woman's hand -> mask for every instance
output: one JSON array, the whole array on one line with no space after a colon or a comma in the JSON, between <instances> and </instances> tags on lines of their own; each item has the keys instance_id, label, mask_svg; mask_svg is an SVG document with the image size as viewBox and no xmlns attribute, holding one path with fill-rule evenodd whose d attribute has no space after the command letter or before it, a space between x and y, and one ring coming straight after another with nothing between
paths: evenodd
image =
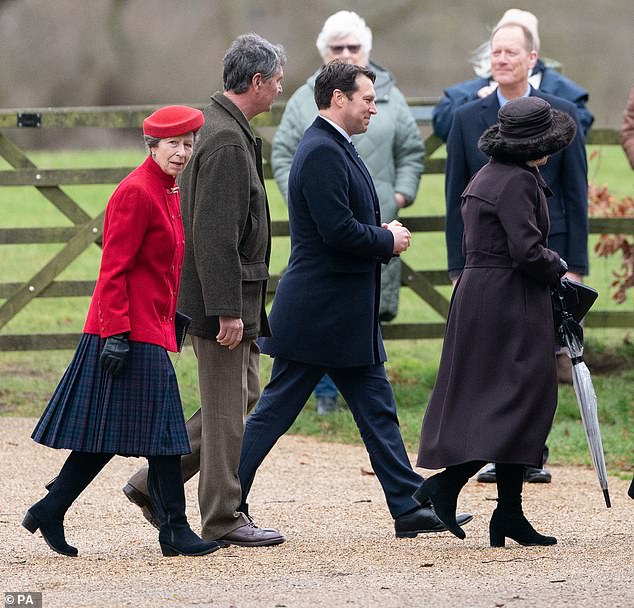
<instances>
[{"instance_id":1,"label":"woman's hand","mask_svg":"<svg viewBox=\"0 0 634 608\"><path fill-rule=\"evenodd\" d=\"M106 339L99 361L102 368L109 372L114 376L118 375L124 368L126 364L130 349L128 341L128 333L112 335Z\"/></svg>"}]
</instances>

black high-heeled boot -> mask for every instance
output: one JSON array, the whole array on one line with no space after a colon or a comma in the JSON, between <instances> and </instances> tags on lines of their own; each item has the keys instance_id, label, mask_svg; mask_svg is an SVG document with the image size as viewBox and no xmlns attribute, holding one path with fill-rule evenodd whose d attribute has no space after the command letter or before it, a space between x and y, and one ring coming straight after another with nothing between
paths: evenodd
<instances>
[{"instance_id":1,"label":"black high-heeled boot","mask_svg":"<svg viewBox=\"0 0 634 608\"><path fill-rule=\"evenodd\" d=\"M490 535L490 547L505 547L505 538L509 538L524 546L549 546L557 543L557 538L550 536L546 536L538 533L533 527L522 512L518 513L506 513L498 508L493 512L489 527Z\"/></svg>"},{"instance_id":2,"label":"black high-heeled boot","mask_svg":"<svg viewBox=\"0 0 634 608\"><path fill-rule=\"evenodd\" d=\"M160 522L159 539L161 549L163 556L174 556L178 555L199 556L209 554L221 548L220 544L215 541L206 541L199 537L189 526L185 511L186 505L180 456L153 456L148 458L149 465L148 476L148 488L153 505Z\"/></svg>"},{"instance_id":3,"label":"black high-heeled boot","mask_svg":"<svg viewBox=\"0 0 634 608\"><path fill-rule=\"evenodd\" d=\"M443 471L425 480L412 497L420 504L424 504L425 501L430 500L436 514L450 532L462 540L467 536L456 520L456 512L458 495L470 477L476 473L483 465L479 460L449 467Z\"/></svg>"},{"instance_id":4,"label":"black high-heeled boot","mask_svg":"<svg viewBox=\"0 0 634 608\"><path fill-rule=\"evenodd\" d=\"M496 463L498 495L498 506L493 512L489 527L490 537L490 546L495 547L504 547L506 538L509 538L524 546L548 546L556 544L558 540L554 537L542 535L537 532L523 514L521 493L522 491L524 467L522 465L502 464Z\"/></svg>"},{"instance_id":5,"label":"black high-heeled boot","mask_svg":"<svg viewBox=\"0 0 634 608\"><path fill-rule=\"evenodd\" d=\"M78 556L77 548L67 543L65 537L63 522L66 511L113 456L109 454L94 454L79 452L71 452L49 492L45 497L33 505L27 512L21 524L30 532L34 533L39 529L41 534L45 541L52 550L66 556Z\"/></svg>"}]
</instances>

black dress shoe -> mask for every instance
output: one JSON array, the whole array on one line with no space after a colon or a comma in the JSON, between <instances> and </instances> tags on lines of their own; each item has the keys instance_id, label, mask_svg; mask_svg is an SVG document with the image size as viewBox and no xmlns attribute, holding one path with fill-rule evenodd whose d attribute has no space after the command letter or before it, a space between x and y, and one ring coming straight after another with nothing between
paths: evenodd
<instances>
[{"instance_id":1,"label":"black dress shoe","mask_svg":"<svg viewBox=\"0 0 634 608\"><path fill-rule=\"evenodd\" d=\"M148 522L157 529L160 530L160 522L151 501L150 497L139 490L130 484L126 484L122 489L123 492L130 501L141 509L143 515Z\"/></svg>"},{"instance_id":2,"label":"black dress shoe","mask_svg":"<svg viewBox=\"0 0 634 608\"><path fill-rule=\"evenodd\" d=\"M475 480L480 483L496 483L496 467L494 463L489 463L479 472Z\"/></svg>"},{"instance_id":3,"label":"black dress shoe","mask_svg":"<svg viewBox=\"0 0 634 608\"><path fill-rule=\"evenodd\" d=\"M524 470L524 480L528 483L551 483L552 477L551 473L545 468L530 467L526 466Z\"/></svg>"},{"instance_id":4,"label":"black dress shoe","mask_svg":"<svg viewBox=\"0 0 634 608\"><path fill-rule=\"evenodd\" d=\"M444 472L433 476L425 480L412 497L422 505L425 498L431 501L435 515L450 532L462 540L466 536L459 523L456 515L457 499L462 486L459 482L454 484L455 480L445 477Z\"/></svg>"},{"instance_id":5,"label":"black dress shoe","mask_svg":"<svg viewBox=\"0 0 634 608\"><path fill-rule=\"evenodd\" d=\"M439 519L432 507L421 507L411 512L396 518L395 523L395 534L397 538L413 538L420 534L427 533L435 533L448 531L446 525ZM468 513L457 514L456 519L458 525L464 525L473 519L472 514Z\"/></svg>"}]
</instances>

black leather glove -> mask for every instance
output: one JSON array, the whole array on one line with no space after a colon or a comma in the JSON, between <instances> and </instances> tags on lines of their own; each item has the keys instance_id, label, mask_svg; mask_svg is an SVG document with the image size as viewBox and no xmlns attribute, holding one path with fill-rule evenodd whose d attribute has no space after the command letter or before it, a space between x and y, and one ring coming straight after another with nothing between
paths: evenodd
<instances>
[{"instance_id":1,"label":"black leather glove","mask_svg":"<svg viewBox=\"0 0 634 608\"><path fill-rule=\"evenodd\" d=\"M566 261L562 258L560 258L560 263L558 275L560 279L562 277L568 272L568 265Z\"/></svg>"},{"instance_id":2,"label":"black leather glove","mask_svg":"<svg viewBox=\"0 0 634 608\"><path fill-rule=\"evenodd\" d=\"M127 333L112 335L106 339L104 347L100 357L100 366L115 376L122 371L126 364L130 348Z\"/></svg>"}]
</instances>

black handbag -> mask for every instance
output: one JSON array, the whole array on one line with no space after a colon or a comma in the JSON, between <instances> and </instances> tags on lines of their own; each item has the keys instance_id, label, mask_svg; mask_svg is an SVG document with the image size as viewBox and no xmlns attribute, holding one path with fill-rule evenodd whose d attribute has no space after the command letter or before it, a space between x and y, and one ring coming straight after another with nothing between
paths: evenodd
<instances>
[{"instance_id":1,"label":"black handbag","mask_svg":"<svg viewBox=\"0 0 634 608\"><path fill-rule=\"evenodd\" d=\"M187 332L192 320L192 318L182 312L176 311L175 316L175 333L176 341L178 352L181 352L184 345L185 340Z\"/></svg>"},{"instance_id":2,"label":"black handbag","mask_svg":"<svg viewBox=\"0 0 634 608\"><path fill-rule=\"evenodd\" d=\"M584 284L563 277L551 291L551 297L553 306L554 320L554 328L557 336L565 312L570 314L579 324L598 297L598 292L594 289Z\"/></svg>"}]
</instances>

